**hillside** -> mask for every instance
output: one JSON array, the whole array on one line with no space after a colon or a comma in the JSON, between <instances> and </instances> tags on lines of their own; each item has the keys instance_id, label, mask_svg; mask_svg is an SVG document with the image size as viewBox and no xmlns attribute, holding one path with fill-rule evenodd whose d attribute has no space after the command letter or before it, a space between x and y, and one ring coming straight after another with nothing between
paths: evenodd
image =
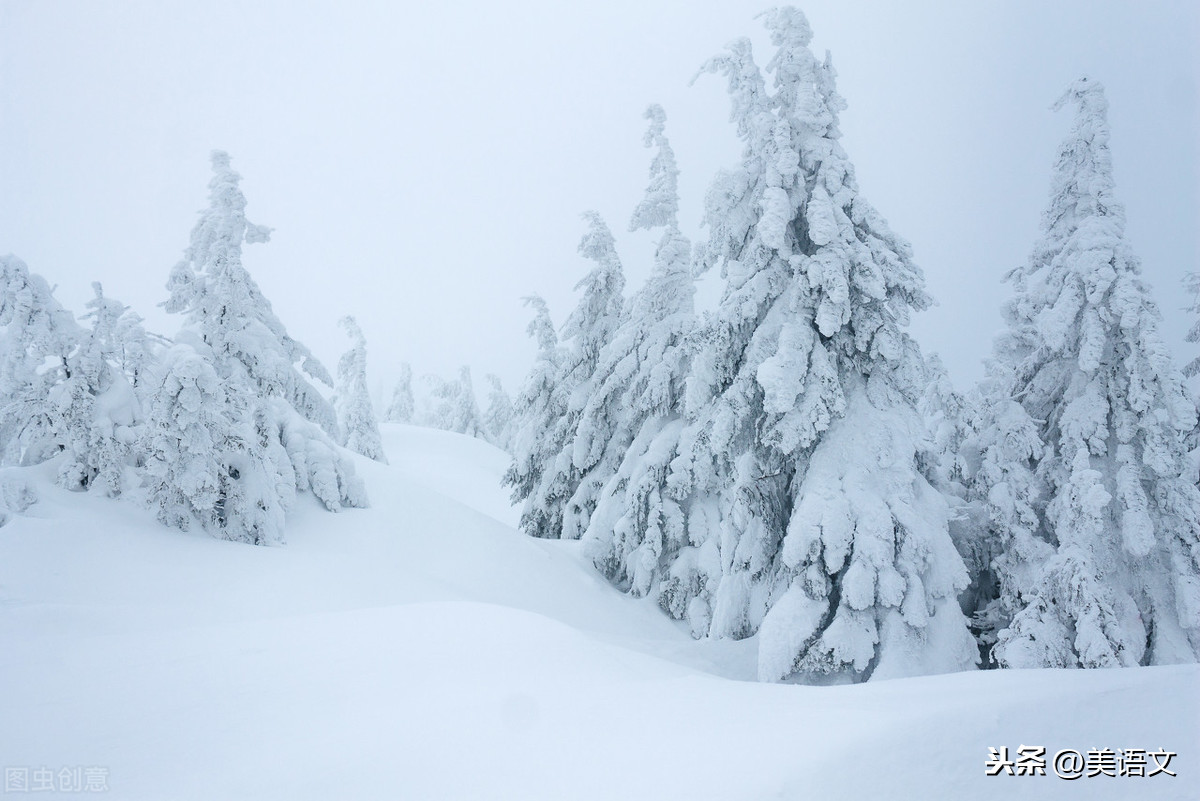
<instances>
[{"instance_id":1,"label":"hillside","mask_svg":"<svg viewBox=\"0 0 1200 801\"><path fill-rule=\"evenodd\" d=\"M575 543L534 541L518 533L499 480L507 457L477 440L425 429L389 425L383 432L391 466L358 460L373 506L330 515L305 496L290 518L285 547L254 547L166 529L138 507L53 488L53 465L2 472L0 480L32 480L40 501L0 528L0 764L11 770L102 768L112 798L304 798L707 799L1010 798L1195 798L1200 787L1200 666L1094 671L984 671L832 688L754 683L753 642L696 642L651 604L616 593L579 557ZM988 747L1024 744L1060 749L1139 748L1179 752L1170 765L1177 778L985 777Z\"/></svg>"}]
</instances>

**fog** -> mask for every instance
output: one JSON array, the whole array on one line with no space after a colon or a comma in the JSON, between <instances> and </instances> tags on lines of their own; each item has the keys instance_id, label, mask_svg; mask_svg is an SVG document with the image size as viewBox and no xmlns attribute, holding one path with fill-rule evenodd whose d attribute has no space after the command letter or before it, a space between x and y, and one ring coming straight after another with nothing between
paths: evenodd
<instances>
[{"instance_id":1,"label":"fog","mask_svg":"<svg viewBox=\"0 0 1200 801\"><path fill-rule=\"evenodd\" d=\"M736 36L751 35L761 65L771 53L753 4L742 2L303 3L297 2L43 2L0 0L0 253L14 252L57 287L60 300L81 313L93 280L139 311L154 330L172 334L180 322L159 310L168 276L206 199L210 150L227 149L243 179L250 220L275 228L270 244L248 246L244 261L291 332L332 365L346 342L335 321L355 313L367 335L376 392L387 388L401 360L447 376L469 363L478 379L495 371L513 391L533 356L520 297L538 291L560 323L574 306L573 286L589 267L576 253L584 209L598 209L616 233L631 288L648 274L652 237L625 233L644 186L651 153L642 147L643 108L661 102L681 171L682 218L687 234L699 240L703 192L716 169L739 161L722 80L705 75L689 85L700 64ZM1057 147L1071 120L1048 109L1069 82L1085 72L1107 86L1118 196L1126 205L1129 237L1164 313L1164 336L1180 363L1196 349L1182 342L1188 319L1179 280L1200 265L1199 13L1194 3L1014 2L867 3L841 1L802 3L815 31L814 48L831 50L848 107L840 126L863 192L913 248L939 306L919 316L912 329L926 351L939 351L960 385L977 379L1001 321L1002 275L1025 259L1035 239ZM719 277L711 275L703 292L714 298Z\"/></svg>"}]
</instances>

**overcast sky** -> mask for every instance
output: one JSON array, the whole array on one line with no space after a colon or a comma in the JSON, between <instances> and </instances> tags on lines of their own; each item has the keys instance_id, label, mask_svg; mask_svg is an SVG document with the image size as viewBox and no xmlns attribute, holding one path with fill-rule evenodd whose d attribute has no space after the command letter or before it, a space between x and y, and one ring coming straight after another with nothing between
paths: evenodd
<instances>
[{"instance_id":1,"label":"overcast sky","mask_svg":"<svg viewBox=\"0 0 1200 801\"><path fill-rule=\"evenodd\" d=\"M751 36L761 65L771 57L753 2L311 2L221 2L0 0L0 253L13 252L57 286L59 299L80 312L95 279L169 335L179 323L156 307L207 195L210 149L226 149L243 178L250 220L275 228L271 243L246 247L245 262L290 331L332 365L346 342L335 321L352 312L366 331L375 387L389 385L401 360L449 376L467 362L483 392L482 373L495 371L514 390L532 359L521 296L539 291L560 324L574 304L573 286L589 267L576 253L584 209L598 209L615 230L631 288L648 274L653 239L624 232L646 181L650 154L641 145L646 104L663 103L680 168L686 232L699 239L702 196L715 170L739 161L722 80L707 76L688 87L697 67L734 37ZM1128 213L1128 234L1165 316L1164 335L1180 363L1187 354L1181 276L1200 267L1199 4L1192 2L858 2L804 2L819 51L831 49L848 109L842 116L843 140L866 196L912 246L939 307L920 315L913 329L926 351L939 351L960 385L977 379L1000 323L1001 274L1024 260L1034 241L1056 150L1071 120L1048 109L1070 80L1087 73L1108 87L1117 191Z\"/></svg>"}]
</instances>

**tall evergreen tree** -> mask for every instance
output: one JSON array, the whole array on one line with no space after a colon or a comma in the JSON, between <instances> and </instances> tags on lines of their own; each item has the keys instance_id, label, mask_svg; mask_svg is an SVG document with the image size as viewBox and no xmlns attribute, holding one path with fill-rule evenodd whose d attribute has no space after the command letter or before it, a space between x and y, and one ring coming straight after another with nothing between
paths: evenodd
<instances>
[{"instance_id":1,"label":"tall evergreen tree","mask_svg":"<svg viewBox=\"0 0 1200 801\"><path fill-rule=\"evenodd\" d=\"M1025 511L1009 522L1003 514L993 518L1003 557L997 560L1002 624L993 654L1001 666L1093 667L1195 661L1200 648L1200 492L1188 478L1183 436L1194 427L1196 410L1158 332L1159 313L1140 275L1140 266L1124 237L1125 213L1114 194L1106 100L1100 83L1084 78L1074 83L1054 107L1075 106L1075 121L1058 154L1041 235L1028 262L1007 275L1015 293L1004 309L1008 330L997 344L993 372L1000 396L995 405L1010 404L1001 425L1012 425L1011 416L1021 416L1020 431L1034 427L1017 453L1017 473L1033 467L1035 492L992 479L989 494L1033 497L1036 519ZM1011 439L1011 432L996 431L992 440Z\"/></svg>"},{"instance_id":2,"label":"tall evergreen tree","mask_svg":"<svg viewBox=\"0 0 1200 801\"><path fill-rule=\"evenodd\" d=\"M292 339L242 262L242 244L269 242L271 229L248 221L245 214L246 200L239 187L241 176L231 169L229 154L215 150L212 155L213 177L209 185L210 203L193 230L185 258L174 267L168 283L170 298L163 304L169 312L182 313L212 354L214 365L222 379L247 379L255 394L282 398L307 419L320 425L331 437L340 438L332 406L300 372L332 388L334 382L326 369L304 345Z\"/></svg>"},{"instance_id":3,"label":"tall evergreen tree","mask_svg":"<svg viewBox=\"0 0 1200 801\"><path fill-rule=\"evenodd\" d=\"M225 410L204 424L221 444L216 454L221 463L217 481L218 495L212 510L203 510L201 522L221 537L260 544L281 542L283 522L297 492L309 490L330 509L366 505L365 490L351 463L339 454L330 436L337 436L338 428L332 405L299 373L297 361L310 376L331 385L329 374L305 347L290 337L242 263L241 244L267 241L270 229L246 222L244 197L237 185L241 177L230 168L228 155L218 151L213 154L214 177L210 184L210 204L193 230L185 258L171 273L166 310L185 314L185 328L176 339L207 361L220 381ZM202 379L190 377L196 370L189 366L186 380L165 375L156 390L155 406L172 409L171 394L196 395L189 388ZM187 424L188 415L169 411L156 418L160 427ZM160 461L172 458L170 449L157 448L149 458ZM158 431L159 440L187 436L187 431ZM150 472L171 476L156 464ZM161 504L170 494L154 493Z\"/></svg>"},{"instance_id":4,"label":"tall evergreen tree","mask_svg":"<svg viewBox=\"0 0 1200 801\"><path fill-rule=\"evenodd\" d=\"M564 516L570 500L579 487L583 475L574 462L576 432L585 407L595 390L594 376L603 347L610 342L621 318L624 277L611 232L598 213L588 212L584 216L590 226L579 246L579 253L596 265L575 287L582 292L577 305L562 328L566 345L562 352L560 368L554 379L554 391L560 394L564 413L550 422L553 427L542 432L539 448L552 455L545 461L537 482L525 493L522 485L516 485L513 502L524 501L521 526L527 534L543 538L578 537L582 532L579 521L586 523L586 512L575 509L567 519L568 526L564 528Z\"/></svg>"},{"instance_id":5,"label":"tall evergreen tree","mask_svg":"<svg viewBox=\"0 0 1200 801\"><path fill-rule=\"evenodd\" d=\"M947 532L947 504L919 472L915 456L924 434L916 406L925 371L917 345L902 331L912 311L930 303L908 248L858 192L853 170L839 142L838 113L843 107L830 62L817 60L808 48L811 32L801 12L787 7L764 15L777 51L769 66L775 77L770 93L744 39L705 67L728 78L735 124L745 146L742 167L720 174L708 194L706 218L711 234L700 264L721 264L726 286L719 309L701 328L684 404L687 423L659 489L684 509L684 523L665 546L666 562L655 577L660 603L674 615L687 619L696 635L743 637L759 632L759 675L768 681L795 674L811 680L868 678L960 669L976 661L974 644L955 598L968 577Z\"/></svg>"},{"instance_id":6,"label":"tall evergreen tree","mask_svg":"<svg viewBox=\"0 0 1200 801\"><path fill-rule=\"evenodd\" d=\"M340 427L346 438L345 446L355 452L386 464L387 460L383 450L381 435L371 402L366 377L366 341L353 315L340 319L340 324L352 341L351 349L343 354L338 365L338 388L335 406Z\"/></svg>"},{"instance_id":7,"label":"tall evergreen tree","mask_svg":"<svg viewBox=\"0 0 1200 801\"><path fill-rule=\"evenodd\" d=\"M650 167L650 183L630 222L630 229L662 229L653 267L645 285L630 299L626 316L611 342L602 351L593 383L596 388L584 409L574 443L575 465L585 476L567 509L579 515L577 526L586 531L586 546L594 562L609 578L636 595L647 594L671 529L678 540L684 519L678 504L659 489L673 442L679 431L680 399L688 366L686 339L694 324L694 283L690 268L691 245L678 226L678 170L665 130L665 111L653 104L644 115L650 122L644 142L656 151Z\"/></svg>"}]
</instances>

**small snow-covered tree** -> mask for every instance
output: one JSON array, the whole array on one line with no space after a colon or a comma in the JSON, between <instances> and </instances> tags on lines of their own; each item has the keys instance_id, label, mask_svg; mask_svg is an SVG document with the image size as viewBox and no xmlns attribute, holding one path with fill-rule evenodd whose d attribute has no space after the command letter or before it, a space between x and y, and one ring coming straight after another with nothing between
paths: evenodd
<instances>
[{"instance_id":1,"label":"small snow-covered tree","mask_svg":"<svg viewBox=\"0 0 1200 801\"><path fill-rule=\"evenodd\" d=\"M110 496L119 495L124 488L126 467L132 466L142 412L138 397L123 368L129 362L135 377L144 374L146 366L146 341L135 316L123 304L104 296L100 283L92 283L95 296L86 306L91 310L83 319L92 320L92 327L67 362L68 377L51 392L51 400L57 405L62 427L62 446L67 455L58 471L61 485L74 489L99 487ZM128 344L122 341L123 336L129 336Z\"/></svg>"},{"instance_id":2,"label":"small snow-covered tree","mask_svg":"<svg viewBox=\"0 0 1200 801\"><path fill-rule=\"evenodd\" d=\"M450 430L480 439L488 439L488 433L476 401L472 379L469 367L465 365L460 368L452 410L451 425Z\"/></svg>"},{"instance_id":3,"label":"small snow-covered tree","mask_svg":"<svg viewBox=\"0 0 1200 801\"><path fill-rule=\"evenodd\" d=\"M387 463L378 424L370 400L366 377L366 341L354 317L346 316L339 322L353 343L351 349L344 353L338 364L338 390L335 404L340 427L346 438L345 446L355 452L377 461Z\"/></svg>"},{"instance_id":4,"label":"small snow-covered tree","mask_svg":"<svg viewBox=\"0 0 1200 801\"><path fill-rule=\"evenodd\" d=\"M35 464L57 455L65 445L61 397L50 398L70 375L68 364L84 335L74 316L55 299L52 290L42 277L29 271L24 262L11 254L0 257L0 461L6 464Z\"/></svg>"},{"instance_id":5,"label":"small snow-covered tree","mask_svg":"<svg viewBox=\"0 0 1200 801\"><path fill-rule=\"evenodd\" d=\"M1099 83L1084 77L1072 85L1054 107L1075 106L1075 121L1059 152L1040 237L1028 262L1007 275L1015 293L1004 309L1008 331L997 343L993 373L999 386L995 408L1010 408L993 425L991 441L1012 440L1013 430L1028 431L1015 449L1019 482L1005 485L1004 476L984 478L989 500L998 499L992 521L999 535L1000 630L993 654L1000 665L1015 667L1093 667L1195 661L1200 650L1200 492L1189 477L1183 436L1195 426L1196 410L1158 332L1159 313L1140 275L1140 266L1124 237L1125 212L1115 198L1105 96Z\"/></svg>"},{"instance_id":6,"label":"small snow-covered tree","mask_svg":"<svg viewBox=\"0 0 1200 801\"><path fill-rule=\"evenodd\" d=\"M545 301L539 295L525 297L523 302L534 310L534 316L527 328L527 333L538 344L534 363L513 405L513 434L511 448L513 459L503 478L503 485L512 488L512 503L526 502L522 516L538 516L522 524L526 531L540 531L550 527L549 512L532 498L541 483L545 470L559 450L557 441L548 436L566 414L566 394L558 383L564 356Z\"/></svg>"},{"instance_id":7,"label":"small snow-covered tree","mask_svg":"<svg viewBox=\"0 0 1200 801\"><path fill-rule=\"evenodd\" d=\"M590 509L570 508L570 502L581 484L582 472L575 464L575 436L584 409L596 388L594 378L602 348L610 342L621 319L624 276L611 231L596 212L588 212L584 216L590 226L579 246L580 254L594 262L595 266L575 287L582 290L577 306L564 324L563 335L566 345L562 352L559 371L554 380L555 392L560 393L564 413L553 421L550 429L542 432L544 450L547 456L538 481L528 494L514 492L514 501L524 501L521 527L527 534L543 538L578 538L582 533Z\"/></svg>"},{"instance_id":8,"label":"small snow-covered tree","mask_svg":"<svg viewBox=\"0 0 1200 801\"><path fill-rule=\"evenodd\" d=\"M386 422L408 424L414 421L415 405L412 384L412 373L411 366L405 362L400 365L400 376L394 389L391 401L385 417Z\"/></svg>"},{"instance_id":9,"label":"small snow-covered tree","mask_svg":"<svg viewBox=\"0 0 1200 801\"><path fill-rule=\"evenodd\" d=\"M488 405L483 417L483 424L492 443L504 450L508 450L512 436L513 408L511 399L503 388L499 377L493 374L487 374L485 378L489 385Z\"/></svg>"}]
</instances>

